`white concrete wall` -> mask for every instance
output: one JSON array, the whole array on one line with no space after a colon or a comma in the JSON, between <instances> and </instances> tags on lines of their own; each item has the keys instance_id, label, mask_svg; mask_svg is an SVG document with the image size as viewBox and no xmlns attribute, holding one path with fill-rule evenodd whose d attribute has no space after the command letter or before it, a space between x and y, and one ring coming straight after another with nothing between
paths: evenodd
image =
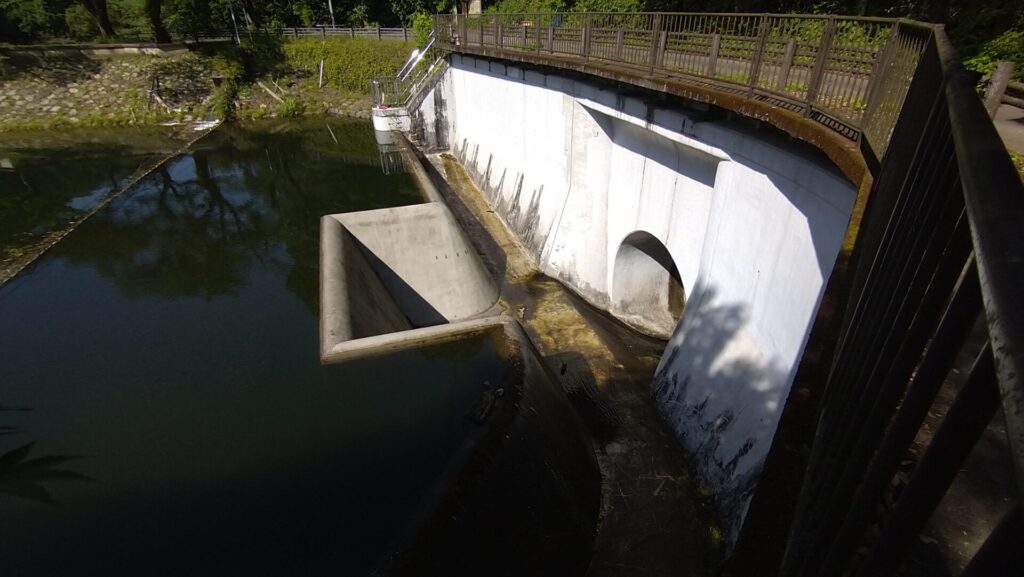
<instances>
[{"instance_id":1,"label":"white concrete wall","mask_svg":"<svg viewBox=\"0 0 1024 577\"><path fill-rule=\"evenodd\" d=\"M851 214L856 191L823 156L773 133L696 112L664 109L590 83L453 54L451 67L438 87L440 98L425 98L421 114L432 119L443 115L448 143L546 273L563 281L594 305L615 312L615 259L624 238L634 231L649 231L669 249L687 296L686 310L673 332L653 385L659 403L676 433L697 458L700 471L716 491L731 537L736 536L790 387L808 332ZM625 318L641 328L657 333L641 319Z\"/></svg>"}]
</instances>

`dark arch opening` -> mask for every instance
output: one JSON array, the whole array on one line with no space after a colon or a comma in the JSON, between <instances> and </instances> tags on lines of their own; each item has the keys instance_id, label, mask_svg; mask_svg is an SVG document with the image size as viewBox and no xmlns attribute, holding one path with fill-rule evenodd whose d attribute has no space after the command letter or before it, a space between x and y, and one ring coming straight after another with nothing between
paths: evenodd
<instances>
[{"instance_id":1,"label":"dark arch opening","mask_svg":"<svg viewBox=\"0 0 1024 577\"><path fill-rule=\"evenodd\" d=\"M662 242L646 231L637 231L630 234L624 239L617 252L613 269L612 312L628 323L647 333L664 338L670 337L685 307L685 291L677 267L668 250Z\"/></svg>"}]
</instances>

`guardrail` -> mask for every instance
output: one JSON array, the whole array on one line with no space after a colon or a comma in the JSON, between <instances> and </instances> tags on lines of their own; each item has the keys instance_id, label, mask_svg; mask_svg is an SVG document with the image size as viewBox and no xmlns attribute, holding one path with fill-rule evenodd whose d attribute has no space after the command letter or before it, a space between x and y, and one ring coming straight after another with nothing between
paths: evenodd
<instances>
[{"instance_id":1,"label":"guardrail","mask_svg":"<svg viewBox=\"0 0 1024 577\"><path fill-rule=\"evenodd\" d=\"M794 449L775 442L727 574L816 577L893 575L969 456L976 441L1002 410L1006 428L1015 495L963 574L996 575L1024 540L1024 280L1024 186L976 92L976 77L962 67L941 27L902 20L842 18L822 15L645 14L535 14L437 15L434 35L451 51L486 47L489 54L532 52L561 55L549 64L556 67L567 57L611 62L642 75L670 76L796 107L822 123L839 122L854 131L880 160L850 261L843 283L848 293L845 315L838 323L815 325L812 341L825 343L819 358L805 359L796 378L824 393L810 416L817 415L811 452L802 475L773 465L792 462ZM933 434L904 490L894 495L890 487L917 434L930 427ZM948 410L926 425L940 389L958 380L953 362L959 352L974 358Z\"/></svg>"},{"instance_id":2,"label":"guardrail","mask_svg":"<svg viewBox=\"0 0 1024 577\"><path fill-rule=\"evenodd\" d=\"M325 38L329 36L336 37L336 36L356 38L369 38L381 40L398 40L407 41L414 36L410 28L401 28L397 27L385 28L378 27L372 28L330 27L317 27L313 28L283 28L278 31L284 36L299 37L307 37L311 36Z\"/></svg>"},{"instance_id":3,"label":"guardrail","mask_svg":"<svg viewBox=\"0 0 1024 577\"><path fill-rule=\"evenodd\" d=\"M431 81L437 79L446 65L443 52L433 48L437 38L431 33L428 43L422 48L416 48L412 50L408 59L394 76L374 77L371 82L371 90L374 107L408 107L413 105L416 98L429 86Z\"/></svg>"},{"instance_id":4,"label":"guardrail","mask_svg":"<svg viewBox=\"0 0 1024 577\"><path fill-rule=\"evenodd\" d=\"M732 14L604 13L437 15L434 34L447 49L482 47L573 56L622 64L645 72L696 80L798 110L855 138L863 133L879 157L883 155L911 76L929 33L892 19L805 15Z\"/></svg>"}]
</instances>

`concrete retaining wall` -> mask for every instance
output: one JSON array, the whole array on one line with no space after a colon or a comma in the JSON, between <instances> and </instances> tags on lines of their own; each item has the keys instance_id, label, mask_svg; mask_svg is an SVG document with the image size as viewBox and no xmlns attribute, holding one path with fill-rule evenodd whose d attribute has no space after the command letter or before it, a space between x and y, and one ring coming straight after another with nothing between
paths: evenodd
<instances>
[{"instance_id":1,"label":"concrete retaining wall","mask_svg":"<svg viewBox=\"0 0 1024 577\"><path fill-rule=\"evenodd\" d=\"M590 302L646 332L670 338L653 386L661 407L682 441L696 455L699 469L715 491L732 538L736 536L786 398L817 307L843 238L855 197L855 189L819 152L763 126L729 119L696 103L686 108L653 104L599 84L454 54L444 79L413 113L428 144L447 143L545 273L563 281ZM651 275L651 291L638 289L639 275ZM681 294L687 298L681 320L675 324Z\"/></svg>"}]
</instances>

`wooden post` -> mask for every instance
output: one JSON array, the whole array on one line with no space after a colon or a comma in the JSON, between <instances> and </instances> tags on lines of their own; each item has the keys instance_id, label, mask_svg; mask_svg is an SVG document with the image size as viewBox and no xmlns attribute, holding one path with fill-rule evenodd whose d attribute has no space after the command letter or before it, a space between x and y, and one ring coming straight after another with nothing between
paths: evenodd
<instances>
[{"instance_id":1,"label":"wooden post","mask_svg":"<svg viewBox=\"0 0 1024 577\"><path fill-rule=\"evenodd\" d=\"M322 28L324 27L320 28L322 39L323 40L327 39L326 38L326 28Z\"/></svg>"},{"instance_id":2,"label":"wooden post","mask_svg":"<svg viewBox=\"0 0 1024 577\"><path fill-rule=\"evenodd\" d=\"M495 28L496 32L495 45L499 48L503 47L503 24L496 24Z\"/></svg>"},{"instance_id":3,"label":"wooden post","mask_svg":"<svg viewBox=\"0 0 1024 577\"><path fill-rule=\"evenodd\" d=\"M554 27L549 25L548 30L548 44L549 52L553 54L554 52Z\"/></svg>"},{"instance_id":4,"label":"wooden post","mask_svg":"<svg viewBox=\"0 0 1024 577\"><path fill-rule=\"evenodd\" d=\"M990 117L994 118L1002 101L1013 71L1014 66L1013 62L1004 61L998 63L996 68L992 74L991 78L985 93L985 105Z\"/></svg>"},{"instance_id":5,"label":"wooden post","mask_svg":"<svg viewBox=\"0 0 1024 577\"><path fill-rule=\"evenodd\" d=\"M620 28L616 30L616 39L615 60L622 61L623 54L624 36L624 29Z\"/></svg>"},{"instance_id":6,"label":"wooden post","mask_svg":"<svg viewBox=\"0 0 1024 577\"><path fill-rule=\"evenodd\" d=\"M524 21L521 25L523 33L523 44L522 49L528 49L529 36L528 35L529 31L529 27L525 25Z\"/></svg>"},{"instance_id":7,"label":"wooden post","mask_svg":"<svg viewBox=\"0 0 1024 577\"><path fill-rule=\"evenodd\" d=\"M718 57L720 48L721 38L721 34L716 34L713 35L709 58L707 74L708 78L715 78Z\"/></svg>"},{"instance_id":8,"label":"wooden post","mask_svg":"<svg viewBox=\"0 0 1024 577\"><path fill-rule=\"evenodd\" d=\"M785 53L781 65L778 79L776 85L777 92L785 92L788 84L788 80L792 65L795 58L796 48L796 38L790 38L787 42Z\"/></svg>"},{"instance_id":9,"label":"wooden post","mask_svg":"<svg viewBox=\"0 0 1024 577\"><path fill-rule=\"evenodd\" d=\"M381 32L381 28L379 25L376 30L377 30L377 39L380 40L382 39Z\"/></svg>"},{"instance_id":10,"label":"wooden post","mask_svg":"<svg viewBox=\"0 0 1024 577\"><path fill-rule=\"evenodd\" d=\"M404 41L408 41L408 29L403 25L402 29L403 33L403 39Z\"/></svg>"},{"instance_id":11,"label":"wooden post","mask_svg":"<svg viewBox=\"0 0 1024 577\"><path fill-rule=\"evenodd\" d=\"M349 29L351 38L355 38L355 29L354 27L350 27Z\"/></svg>"}]
</instances>

